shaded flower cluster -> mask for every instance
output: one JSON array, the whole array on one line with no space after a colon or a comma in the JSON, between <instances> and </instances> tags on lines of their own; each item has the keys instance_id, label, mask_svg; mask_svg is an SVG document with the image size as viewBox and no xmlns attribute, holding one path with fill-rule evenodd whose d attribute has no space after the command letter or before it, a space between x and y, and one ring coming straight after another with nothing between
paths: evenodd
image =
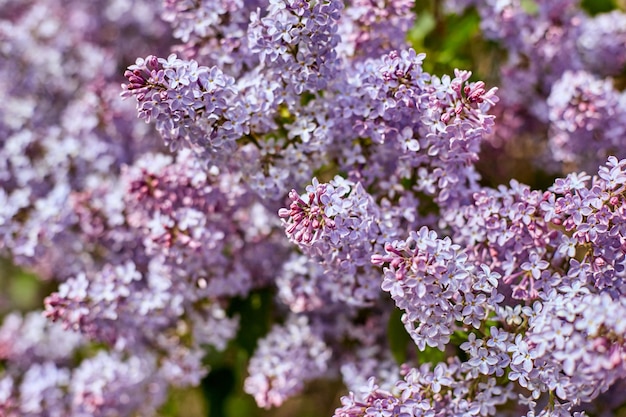
<instances>
[{"instance_id":1,"label":"shaded flower cluster","mask_svg":"<svg viewBox=\"0 0 626 417\"><path fill-rule=\"evenodd\" d=\"M530 133L525 140L536 152L531 157L536 161L537 167L557 174L562 168L568 171L583 170L592 171L610 155L625 158L622 147L618 145L625 129L623 121L624 97L622 89L614 84L622 75L626 64L623 45L625 14L623 9L591 16L583 10L578 0L551 1L543 0L533 2L533 8L519 0L504 2L488 0L455 1L449 6L457 11L473 5L481 17L480 25L484 36L502 45L508 52L500 70L502 82L500 95L503 99L499 113L503 116L494 134L493 141L496 148L512 143L513 139ZM590 120L584 121L584 113L594 121L605 120L596 125ZM512 156L505 154L502 159Z\"/></svg>"},{"instance_id":2,"label":"shaded flower cluster","mask_svg":"<svg viewBox=\"0 0 626 417\"><path fill-rule=\"evenodd\" d=\"M40 312L33 312L23 317L15 314L6 317L0 331L0 359L9 364L0 377L0 412L7 417L48 415L55 416L79 416L83 415L104 416L113 414L128 415L137 412L152 414L161 403L166 389L165 381L155 372L156 363L153 357L146 355L126 357L115 352L101 352L76 364L76 357L86 346L87 341L77 333L64 331L61 326L47 321Z\"/></svg>"},{"instance_id":3,"label":"shaded flower cluster","mask_svg":"<svg viewBox=\"0 0 626 417\"><path fill-rule=\"evenodd\" d=\"M259 345L249 364L249 375L244 384L245 391L253 396L260 407L269 408L280 405L289 397L301 391L306 381L320 377L326 372L331 352L320 337L308 324L306 317L291 316L284 326L275 326L267 336L259 341Z\"/></svg>"}]
</instances>

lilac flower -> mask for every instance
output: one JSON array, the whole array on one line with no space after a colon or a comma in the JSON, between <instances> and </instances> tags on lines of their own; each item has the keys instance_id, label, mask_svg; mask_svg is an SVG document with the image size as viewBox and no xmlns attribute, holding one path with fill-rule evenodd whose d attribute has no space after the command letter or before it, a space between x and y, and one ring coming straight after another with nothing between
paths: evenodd
<instances>
[{"instance_id":1,"label":"lilac flower","mask_svg":"<svg viewBox=\"0 0 626 417\"><path fill-rule=\"evenodd\" d=\"M547 268L550 264L546 261L541 259L539 254L536 252L531 252L529 257L529 261L524 263L520 266L522 270L530 272L533 278L538 279L541 275L541 271Z\"/></svg>"},{"instance_id":2,"label":"lilac flower","mask_svg":"<svg viewBox=\"0 0 626 417\"><path fill-rule=\"evenodd\" d=\"M619 93L613 89L610 81L595 78L592 74L584 72L565 72L559 81L554 84L550 95L547 101L550 111L550 120L553 131L551 141L552 150L556 158L565 162L573 162L583 169L593 169L599 161L598 157L604 158L612 152L626 128L621 124L619 115L625 112L620 104ZM590 162L585 161L584 155L589 155Z\"/></svg>"},{"instance_id":3,"label":"lilac flower","mask_svg":"<svg viewBox=\"0 0 626 417\"><path fill-rule=\"evenodd\" d=\"M622 47L626 34L624 29L626 21L626 15L621 11L615 10L609 13L600 14L592 18L583 19L580 37L577 40L577 47L586 66L594 72L604 76L609 75L613 75L624 69L626 62L626 55Z\"/></svg>"},{"instance_id":4,"label":"lilac flower","mask_svg":"<svg viewBox=\"0 0 626 417\"><path fill-rule=\"evenodd\" d=\"M339 65L338 57L334 50L339 41L336 31L340 12L344 4L334 0L318 2L303 1L295 2L285 0L281 2L272 2L268 10L268 14L262 18L253 14L248 30L248 42L252 52L259 54L261 62L265 64L297 94L306 91L314 92L325 88Z\"/></svg>"},{"instance_id":5,"label":"lilac flower","mask_svg":"<svg viewBox=\"0 0 626 417\"><path fill-rule=\"evenodd\" d=\"M407 240L394 242L385 246L385 254L377 254L371 258L375 265L385 265L382 289L389 292L399 308L405 311L402 321L420 350L424 350L426 346L437 347L442 350L449 341L451 333L456 329L455 320L460 320L477 328L481 327L481 322L494 307L488 304L485 294L474 295L470 289L477 279L475 267L468 263L468 258L458 245L452 244L449 238L438 239L436 234L424 227L419 233L413 232Z\"/></svg>"},{"instance_id":6,"label":"lilac flower","mask_svg":"<svg viewBox=\"0 0 626 417\"><path fill-rule=\"evenodd\" d=\"M342 39L342 44L338 45L338 49L345 50L345 54L357 59L376 58L387 51L405 49L407 45L405 34L413 24L415 17L411 10L411 2L406 0L396 0L383 4L366 0L356 0L347 8L343 16L338 29Z\"/></svg>"},{"instance_id":7,"label":"lilac flower","mask_svg":"<svg viewBox=\"0 0 626 417\"><path fill-rule=\"evenodd\" d=\"M75 351L86 342L79 333L63 330L62 326L48 322L40 312L32 312L23 317L16 313L9 314L5 317L0 330L0 358L10 362L14 366L27 368L32 363L54 362L60 364L65 364Z\"/></svg>"},{"instance_id":8,"label":"lilac flower","mask_svg":"<svg viewBox=\"0 0 626 417\"><path fill-rule=\"evenodd\" d=\"M291 203L289 209L281 208L278 215L283 218L287 236L309 256L322 265L327 279L332 278L335 288L333 297L352 303L359 304L368 303L375 299L379 288L377 282L376 273L370 264L369 259L381 233L391 229L381 221L379 208L359 183L355 184L338 176L329 183L321 184L316 178L307 189L307 194L300 196L293 189L290 194Z\"/></svg>"},{"instance_id":9,"label":"lilac flower","mask_svg":"<svg viewBox=\"0 0 626 417\"><path fill-rule=\"evenodd\" d=\"M215 68L201 67L194 61L183 61L172 54L166 59L157 59L150 55L138 65L130 66L125 75L130 82L124 86L123 97L136 96L140 116L155 123L168 146L176 148L183 144L187 147L209 148L204 152L207 157L216 151L211 147L233 147L231 142L242 136L246 129L247 118L237 119L237 115L241 113L240 108L243 104L234 85L234 80ZM208 124L192 126L193 122L203 118L208 117Z\"/></svg>"},{"instance_id":10,"label":"lilac flower","mask_svg":"<svg viewBox=\"0 0 626 417\"><path fill-rule=\"evenodd\" d=\"M490 355L488 350L484 348L479 348L475 356L470 359L467 363L467 367L472 375L477 375L478 373L488 375L495 373L495 366L498 362L498 358L492 355Z\"/></svg>"},{"instance_id":11,"label":"lilac flower","mask_svg":"<svg viewBox=\"0 0 626 417\"><path fill-rule=\"evenodd\" d=\"M325 344L309 325L306 318L293 316L284 326L275 326L269 334L259 342L259 346L250 362L249 369L249 374L244 383L244 388L246 392L254 396L259 407L269 408L281 405L287 398L297 393L303 389L305 381L319 377L326 371L327 363L330 357L330 352Z\"/></svg>"},{"instance_id":12,"label":"lilac flower","mask_svg":"<svg viewBox=\"0 0 626 417\"><path fill-rule=\"evenodd\" d=\"M245 33L251 14L260 4L256 1L233 1L191 2L183 0L171 0L163 3L161 11L161 18L172 25L172 35L184 43L175 48L187 58L194 58L218 66L231 75L237 75L241 74L258 63L258 59L250 52L245 37Z\"/></svg>"},{"instance_id":13,"label":"lilac flower","mask_svg":"<svg viewBox=\"0 0 626 417\"><path fill-rule=\"evenodd\" d=\"M533 349L529 349L528 344L522 339L521 335L517 335L515 339L514 344L510 345L508 349L509 352L512 352L512 365L519 365L523 368L525 372L530 373L533 367L533 360L535 356L532 350Z\"/></svg>"}]
</instances>

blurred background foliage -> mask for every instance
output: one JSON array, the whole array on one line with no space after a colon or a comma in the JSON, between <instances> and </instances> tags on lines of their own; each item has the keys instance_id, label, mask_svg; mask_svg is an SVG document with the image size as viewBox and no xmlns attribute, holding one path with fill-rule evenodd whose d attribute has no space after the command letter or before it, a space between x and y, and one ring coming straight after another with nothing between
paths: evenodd
<instances>
[{"instance_id":1,"label":"blurred background foliage","mask_svg":"<svg viewBox=\"0 0 626 417\"><path fill-rule=\"evenodd\" d=\"M331 416L335 408L340 405L339 397L348 394L340 381L321 380L310 383L303 394L290 400L278 409L266 410L258 409L252 397L243 392L243 382L247 374L247 364L259 338L267 333L272 323L273 293L271 289L253 292L248 298L235 301L229 311L230 315L239 315L241 322L239 334L223 352L208 351L205 361L213 369L198 388L171 391L169 399L159 413L164 417L286 417L290 416L307 417ZM500 65L506 58L506 51L481 36L479 15L472 9L461 15L445 15L443 2L438 0L416 0L414 7L417 18L415 24L408 34L408 38L415 50L428 54L424 64L425 71L435 75L452 74L455 68L472 70L472 80L483 80L489 87L498 86ZM54 290L55 284L42 281L34 274L16 267L7 260L0 259L0 317L14 310L25 312L42 308L43 298ZM478 164L485 182L491 185L504 182L514 177L534 187L543 188L553 180L547 174L528 169L528 156L537 150L522 142L510 145L514 148L500 150L506 162L503 166ZM407 350L412 344L401 323L399 312L391 316L387 331L394 356L399 363L407 358ZM583 0L582 5L588 13L594 15L619 8L626 11L626 0ZM420 354L419 361L436 363L443 358L444 353L432 350ZM522 0L530 12L535 6L532 0ZM626 410L619 415L626 416Z\"/></svg>"}]
</instances>

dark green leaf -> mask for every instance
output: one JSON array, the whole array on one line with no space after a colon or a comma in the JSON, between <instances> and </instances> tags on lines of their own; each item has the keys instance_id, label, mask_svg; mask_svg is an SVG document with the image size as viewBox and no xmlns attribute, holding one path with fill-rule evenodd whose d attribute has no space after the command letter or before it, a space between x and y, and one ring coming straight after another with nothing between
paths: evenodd
<instances>
[{"instance_id":1,"label":"dark green leaf","mask_svg":"<svg viewBox=\"0 0 626 417\"><path fill-rule=\"evenodd\" d=\"M388 342L393 356L399 365L407 361L407 349L411 346L413 346L413 342L410 336L407 332L401 320L403 312L399 309L395 308L390 316L387 327Z\"/></svg>"}]
</instances>

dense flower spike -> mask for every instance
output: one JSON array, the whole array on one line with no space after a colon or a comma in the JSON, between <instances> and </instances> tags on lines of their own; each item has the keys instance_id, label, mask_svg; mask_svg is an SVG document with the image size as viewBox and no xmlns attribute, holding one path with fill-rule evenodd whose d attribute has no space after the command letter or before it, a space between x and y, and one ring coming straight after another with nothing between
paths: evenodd
<instances>
[{"instance_id":1,"label":"dense flower spike","mask_svg":"<svg viewBox=\"0 0 626 417\"><path fill-rule=\"evenodd\" d=\"M13 313L6 316L0 328L0 359L9 361L11 367L25 369L34 363L53 362L59 364L66 364L76 350L86 343L85 339L78 333L64 330L60 324L54 324L45 319L39 310L23 316L17 313Z\"/></svg>"},{"instance_id":2,"label":"dense flower spike","mask_svg":"<svg viewBox=\"0 0 626 417\"><path fill-rule=\"evenodd\" d=\"M248 32L248 41L252 52L258 54L263 65L282 80L286 89L300 95L303 91L316 92L326 88L330 80L334 78L339 65L339 58L335 49L341 39L337 34L337 24L343 8L343 2L338 0L282 0L270 2L266 15L262 16L253 12Z\"/></svg>"},{"instance_id":3,"label":"dense flower spike","mask_svg":"<svg viewBox=\"0 0 626 417\"><path fill-rule=\"evenodd\" d=\"M626 41L626 14L622 11L616 10L609 13L601 14L584 20L581 25L581 34L577 41L577 47L582 57L585 67L597 74L604 76L614 76L623 71L626 66L626 52L623 47L624 41Z\"/></svg>"},{"instance_id":4,"label":"dense flower spike","mask_svg":"<svg viewBox=\"0 0 626 417\"><path fill-rule=\"evenodd\" d=\"M410 415L417 416L442 415L459 416L492 415L496 406L506 403L508 399L512 397L510 386L504 387L495 386L495 379L490 378L484 383L476 384L477 393L473 399L465 398L470 388L464 380L458 362L447 364L441 362L432 371L427 365L411 369L402 380L397 383L393 391L388 391L381 389L372 378L368 385L363 387L362 393L358 396L354 394L342 398L342 406L335 411L334 417L351 417L376 415L387 416L399 416Z\"/></svg>"},{"instance_id":5,"label":"dense flower spike","mask_svg":"<svg viewBox=\"0 0 626 417\"><path fill-rule=\"evenodd\" d=\"M544 386L554 391L560 399L578 404L591 401L600 393L606 391L615 381L626 377L626 342L624 341L626 304L624 298L614 298L608 293L594 294L583 288L564 288L562 294L549 294L551 298L535 307L536 311L529 318L529 343L532 348L527 355L533 358L526 367L524 361L513 359L514 365L517 361L519 377L528 380L528 388L538 393Z\"/></svg>"},{"instance_id":6,"label":"dense flower spike","mask_svg":"<svg viewBox=\"0 0 626 417\"><path fill-rule=\"evenodd\" d=\"M408 30L414 25L415 15L411 10L413 3L409 0L395 0L382 2L373 0L353 0L340 20L339 32L342 38L342 42L339 46L340 50L346 48L345 54L356 59L371 58L376 58L388 51L406 49L408 44L405 38Z\"/></svg>"},{"instance_id":7,"label":"dense flower spike","mask_svg":"<svg viewBox=\"0 0 626 417\"><path fill-rule=\"evenodd\" d=\"M513 182L511 188L474 194L474 204L463 209L450 224L458 239L466 245L463 250L448 239L438 239L436 233L425 228L411 234L406 241L398 241L385 245L385 254L373 255L372 263L385 265L383 287L404 312L402 320L421 351L429 346L444 349L455 329L469 331L468 340L459 346L469 358L459 366L468 378L475 379L482 375L507 376L508 380L530 391L536 401L551 391L563 402L553 400L550 407L559 406L565 414L574 406L591 401L624 376L624 325L623 321L624 267L623 193L626 186L626 161L611 157L594 178L574 174L556 181L549 192L540 193ZM491 317L497 318L501 327L487 328ZM493 415L493 411L481 411L479 415Z\"/></svg>"},{"instance_id":8,"label":"dense flower spike","mask_svg":"<svg viewBox=\"0 0 626 417\"><path fill-rule=\"evenodd\" d=\"M626 133L626 126L623 122L626 111L626 102L607 79L600 80L583 71L577 72L565 72L561 78L554 84L547 102L552 130L550 144L555 159L572 164L587 170L595 169L596 161L605 155L614 154L619 150L623 138Z\"/></svg>"},{"instance_id":9,"label":"dense flower spike","mask_svg":"<svg viewBox=\"0 0 626 417\"><path fill-rule=\"evenodd\" d=\"M443 350L450 340L450 336L457 328L455 320L479 329L490 312L495 310L504 297L496 291L498 275L493 275L485 265L480 272L476 271L472 262L459 246L452 244L449 238L438 239L436 233L424 227L417 232L412 232L407 240L385 244L385 255L372 255L372 262L377 265L386 265L382 289L389 292L399 308L404 311L402 318L403 323L419 349L423 351L428 346Z\"/></svg>"},{"instance_id":10,"label":"dense flower spike","mask_svg":"<svg viewBox=\"0 0 626 417\"><path fill-rule=\"evenodd\" d=\"M62 283L58 291L46 299L46 316L62 321L66 327L81 331L94 339L106 342L117 348L137 352L158 348L171 383L179 384L196 383L206 370L201 363L201 346L211 345L222 350L238 329L238 319L226 317L221 298L246 295L252 288L268 281L275 261L281 262L281 245L272 238L267 212L245 188L239 189L232 176L206 173L189 151L179 152L176 162L166 156L149 154L123 170L122 181L125 194L116 224L119 236L111 243L129 245L124 240L132 230L135 247L131 258L124 261L115 256L97 271L88 274L82 272ZM89 208L79 204L81 225L87 233L86 224L97 226L93 210L99 205L98 199L92 199ZM265 250L273 250L273 257L265 256L265 273L252 271L259 265L255 258ZM91 242L105 246L111 244L106 237L95 234ZM245 207L256 215L255 219L241 213ZM99 228L111 227L100 224Z\"/></svg>"},{"instance_id":11,"label":"dense flower spike","mask_svg":"<svg viewBox=\"0 0 626 417\"><path fill-rule=\"evenodd\" d=\"M6 317L0 329L0 360L8 360L7 372L0 376L0 410L3 416L39 416L43 415L74 416L88 415L103 416L114 414L128 416L138 413L152 414L165 400L166 381L155 372L155 360L149 355L124 357L120 355L100 352L97 356L83 360L78 366L72 369L80 349L85 347L87 341L75 332L65 331L59 325L49 322L38 312L33 312L23 318L15 314Z\"/></svg>"},{"instance_id":12,"label":"dense flower spike","mask_svg":"<svg viewBox=\"0 0 626 417\"><path fill-rule=\"evenodd\" d=\"M172 35L184 43L174 48L189 59L199 59L211 65L216 65L231 75L238 75L253 67L258 63L258 59L255 55L250 53L245 36L251 13L263 2L255 0L202 0L198 1L180 0L163 0L161 15L163 20L170 23L172 27Z\"/></svg>"},{"instance_id":13,"label":"dense flower spike","mask_svg":"<svg viewBox=\"0 0 626 417\"><path fill-rule=\"evenodd\" d=\"M124 94L137 96L139 110L139 116L147 121L153 121L169 147L174 150L184 145L201 152L203 156L209 157L220 151L227 152L234 148L234 141L249 132L244 104L234 85L234 79L215 67L202 67L195 61L182 61L173 54L166 59L149 56L145 59L139 59L124 73L129 81Z\"/></svg>"},{"instance_id":14,"label":"dense flower spike","mask_svg":"<svg viewBox=\"0 0 626 417\"><path fill-rule=\"evenodd\" d=\"M266 337L259 341L259 345L249 364L249 375L244 384L244 388L247 393L253 395L259 407L269 408L280 405L289 397L302 390L306 381L322 376L326 371L331 352L320 337L312 330L305 317L291 316L284 326L275 326Z\"/></svg>"},{"instance_id":15,"label":"dense flower spike","mask_svg":"<svg viewBox=\"0 0 626 417\"><path fill-rule=\"evenodd\" d=\"M279 216L285 218L286 235L306 254L321 264L324 269L323 284L324 292L330 293L332 299L341 300L349 304L364 305L374 301L378 296L378 273L372 269L369 260L369 255L376 247L380 247L383 239L391 237L392 225L381 220L380 209L359 183L353 183L338 176L327 184L321 184L315 178L311 185L307 187L307 194L300 197L294 189L289 195L291 202L289 209L284 208L279 211Z\"/></svg>"}]
</instances>

